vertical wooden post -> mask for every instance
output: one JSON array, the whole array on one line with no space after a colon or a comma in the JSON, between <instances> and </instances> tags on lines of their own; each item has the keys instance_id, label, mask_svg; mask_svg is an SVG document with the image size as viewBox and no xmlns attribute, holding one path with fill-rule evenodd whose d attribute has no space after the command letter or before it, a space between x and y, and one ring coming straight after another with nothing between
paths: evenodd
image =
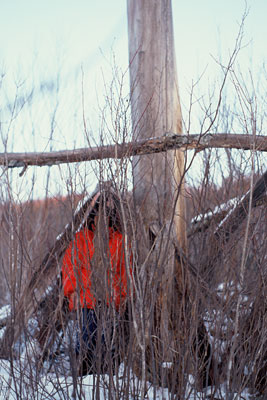
<instances>
[{"instance_id":1,"label":"vertical wooden post","mask_svg":"<svg viewBox=\"0 0 267 400\"><path fill-rule=\"evenodd\" d=\"M180 151L170 151L165 153L133 157L133 175L135 203L142 218L143 231L139 239L142 246L145 234L153 225L160 234L160 246L154 248L147 274L151 276L157 270L157 283L152 284L154 292L159 299L155 305L154 321L149 329L151 333L145 337L152 337L160 339L152 345L148 343L148 364L152 358L155 365L149 370L161 371L165 361L171 361L175 357L172 351L175 340L175 332L168 327L176 325L168 322L172 319L169 306L173 301L174 275L180 276L179 267L175 272L174 265L174 249L171 243L170 237L176 234L180 246L185 252L186 248L186 215L183 184L184 164L184 154ZM182 133L182 120L177 77L174 45L171 0L128 0L128 21L131 100L133 139L140 139L163 135L169 132ZM147 261L150 248L143 246L139 255L141 264ZM162 372L156 372L156 379L162 380ZM149 327L151 315L144 324ZM149 294L144 303L150 303ZM174 222L173 226L168 222ZM152 351L154 357L150 357Z\"/></svg>"},{"instance_id":2,"label":"vertical wooden post","mask_svg":"<svg viewBox=\"0 0 267 400\"><path fill-rule=\"evenodd\" d=\"M128 0L129 57L130 61L131 101L133 131L134 139L160 136L169 132L182 133L182 120L176 68L171 4L171 0ZM184 157L182 151L171 151L167 153L138 157L134 157L133 171L134 185L134 195L144 219L144 223L148 225L156 221L161 225L170 218L175 209L175 223L178 240L182 248L186 248L185 202L183 190Z\"/></svg>"}]
</instances>

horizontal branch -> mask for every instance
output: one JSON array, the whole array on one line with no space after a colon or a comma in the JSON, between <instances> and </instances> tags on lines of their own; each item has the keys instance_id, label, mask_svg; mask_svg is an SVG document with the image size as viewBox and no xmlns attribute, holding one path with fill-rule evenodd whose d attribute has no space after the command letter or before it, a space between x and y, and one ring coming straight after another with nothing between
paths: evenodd
<instances>
[{"instance_id":1,"label":"horizontal branch","mask_svg":"<svg viewBox=\"0 0 267 400\"><path fill-rule=\"evenodd\" d=\"M107 159L112 158L120 159L120 158L164 152L169 150L180 149L186 150L191 149L202 150L206 148L225 148L249 150L254 148L259 151L267 151L267 136L255 136L240 134L206 134L202 136L196 134L190 135L184 135L169 133L164 136L132 142L94 147L57 151L53 152L11 153L0 153L0 164L10 168L19 167L25 167L34 165L39 166L50 166L58 164Z\"/></svg>"}]
</instances>

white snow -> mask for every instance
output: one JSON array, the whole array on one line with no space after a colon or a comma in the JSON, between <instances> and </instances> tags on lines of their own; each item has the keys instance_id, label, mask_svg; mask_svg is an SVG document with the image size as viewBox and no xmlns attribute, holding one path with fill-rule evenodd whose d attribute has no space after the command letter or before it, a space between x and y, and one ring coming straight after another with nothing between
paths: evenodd
<instances>
[{"instance_id":1,"label":"white snow","mask_svg":"<svg viewBox=\"0 0 267 400\"><path fill-rule=\"evenodd\" d=\"M71 375L69 359L65 354L61 354L52 362L47 360L38 372L37 366L37 362L40 351L39 345L34 339L27 341L26 345L22 343L15 346L15 354L20 356L11 363L9 360L0 360L0 400L15 400L19 399L32 400L55 400L78 399L88 400L97 398L96 391L99 387L99 400L114 398L120 400L126 398L130 400L134 400L141 399L141 382L132 371L128 371L121 363L117 376L99 375L90 375L82 378L78 377L76 383ZM214 396L211 387L202 392L197 392L194 388L194 377L189 375L187 378L187 387L185 399L190 400L202 400L211 398L222 399L226 398L226 389L224 383L219 387L215 397L209 397L210 395ZM163 400L167 400L173 398L168 389L159 387L147 382L146 385L147 390L144 399ZM222 331L229 329L229 321L225 319L223 315L212 315L212 313L206 315L205 322L208 331L212 329L213 324L217 323L219 318ZM216 338L209 337L218 359L223 346L223 341ZM232 393L234 400L249 400L251 397L246 389L240 393ZM10 306L5 306L0 311L0 319L6 318L10 313ZM224 295L225 285L222 284L217 287L218 294ZM34 331L35 322L33 319L29 325L29 333ZM166 362L161 365L165 368L172 368L172 363ZM70 337L71 332L73 333L73 326L68 326L69 332L65 337ZM4 332L4 328L0 331Z\"/></svg>"},{"instance_id":2,"label":"white snow","mask_svg":"<svg viewBox=\"0 0 267 400\"><path fill-rule=\"evenodd\" d=\"M4 307L0 308L0 321L6 318L10 315L11 309L10 310L10 305L5 305L7 306L2 306Z\"/></svg>"},{"instance_id":3,"label":"white snow","mask_svg":"<svg viewBox=\"0 0 267 400\"><path fill-rule=\"evenodd\" d=\"M100 400L104 400L110 398L119 399L128 398L132 400L141 399L140 394L141 387L140 382L131 372L129 378L130 383L127 395L125 392L126 389L123 363L121 366L117 377L111 377L107 375L102 375L98 377L95 375L90 375L82 378L78 378L76 384L76 398L74 390L74 382L72 377L67 375L62 376L55 372L46 374L38 377L37 373L25 367L22 359L13 362L13 372L12 374L10 361L0 360L0 400L15 400L19 399L44 400L62 400L78 398L89 400L96 398L96 388L99 387L99 396ZM155 387L151 383L147 382L147 391L144 399L167 400L173 398L166 388ZM196 392L191 385L194 381L192 377L188 377L188 385L185 397L188 400L208 399L212 392L212 388L208 388L203 392ZM239 394L233 393L233 397L237 400L249 400L249 392L246 390ZM221 385L216 392L216 399L226 399L225 385Z\"/></svg>"},{"instance_id":4,"label":"white snow","mask_svg":"<svg viewBox=\"0 0 267 400\"><path fill-rule=\"evenodd\" d=\"M231 199L228 201L217 206L211 211L209 211L203 214L199 214L193 218L192 217L191 224L195 224L202 221L209 220L209 219L217 214L219 214L224 211L229 211L219 225L220 226L229 216L245 197L245 195L241 197L236 197Z\"/></svg>"}]
</instances>

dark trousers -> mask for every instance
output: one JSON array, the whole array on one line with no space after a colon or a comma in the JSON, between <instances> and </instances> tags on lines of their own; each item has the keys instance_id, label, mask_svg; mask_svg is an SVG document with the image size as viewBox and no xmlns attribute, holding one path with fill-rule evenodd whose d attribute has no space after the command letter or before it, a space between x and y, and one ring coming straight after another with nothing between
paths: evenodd
<instances>
[{"instance_id":1,"label":"dark trousers","mask_svg":"<svg viewBox=\"0 0 267 400\"><path fill-rule=\"evenodd\" d=\"M99 317L93 309L83 308L81 311L81 319L79 322L79 328L77 332L76 353L77 356L80 361L80 375L84 375L96 373L102 373L109 372L109 370L114 371L116 359L115 352L116 354L116 349L111 339L114 329L114 323L105 323L105 327Z\"/></svg>"}]
</instances>

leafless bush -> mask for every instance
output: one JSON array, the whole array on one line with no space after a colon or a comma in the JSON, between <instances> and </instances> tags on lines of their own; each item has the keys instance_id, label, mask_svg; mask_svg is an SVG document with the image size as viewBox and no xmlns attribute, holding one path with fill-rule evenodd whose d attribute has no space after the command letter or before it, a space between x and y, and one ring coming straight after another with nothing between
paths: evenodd
<instances>
[{"instance_id":1,"label":"leafless bush","mask_svg":"<svg viewBox=\"0 0 267 400\"><path fill-rule=\"evenodd\" d=\"M29 284L45 259L47 265L56 239L69 222L69 243L79 227L75 218L77 203L86 196L88 187L87 173L80 165L60 170L63 185L69 195L30 201L16 201L8 171L4 171L6 190L1 207L1 305L11 304L7 353L9 373L9 381L5 383L9 395L15 398L44 398L52 393L61 393L61 398L84 398L89 391L93 398L135 398L150 395L155 397L158 386L167 388L169 398L207 398L206 387L210 387L210 398L237 396L248 388L254 396L267 395L266 312L266 196L266 178L262 183L260 200L253 202L255 184L265 176L263 159L253 148L248 157L245 152L221 151L205 151L201 163L201 171L197 184L188 179L186 190L188 209L188 252L182 251L176 237L173 219L176 210L170 210L171 219L163 224L144 225L132 187L131 160L100 160L91 166L104 193L104 181L110 181L119 217L119 228L125 238L125 257L128 291L127 303L121 314L109 305L96 306L99 332L105 331L106 346L104 354L100 334L95 355L96 367L91 380L85 382L78 375L79 364L75 352L79 307L77 312L69 312L67 300L63 299L61 276L62 253L47 276L41 275L42 284L37 280L33 290ZM98 145L127 141L130 135L129 102L123 91L123 76L116 70L115 78L106 94L106 107L101 115L101 126ZM232 61L226 69L237 91L239 128L254 135L261 132L261 124L257 126L258 98L249 95L244 82L233 70ZM220 96L214 111L201 103L203 114L201 135L205 134L204 125L218 131L223 125L236 129L231 110ZM18 304L24 304L20 296L29 288L33 313L18 313ZM84 131L88 146L96 145L84 114ZM94 277L103 291L111 289L103 274ZM187 157L184 171L189 173L200 155L194 154L191 161ZM100 247L104 270L111 270L105 249ZM85 193L76 195L77 180L81 182ZM88 224L88 214L85 208L80 224ZM170 275L165 274L166 265L171 265ZM248 201L244 204L241 197L247 194ZM71 390L67 378L71 377Z\"/></svg>"}]
</instances>

